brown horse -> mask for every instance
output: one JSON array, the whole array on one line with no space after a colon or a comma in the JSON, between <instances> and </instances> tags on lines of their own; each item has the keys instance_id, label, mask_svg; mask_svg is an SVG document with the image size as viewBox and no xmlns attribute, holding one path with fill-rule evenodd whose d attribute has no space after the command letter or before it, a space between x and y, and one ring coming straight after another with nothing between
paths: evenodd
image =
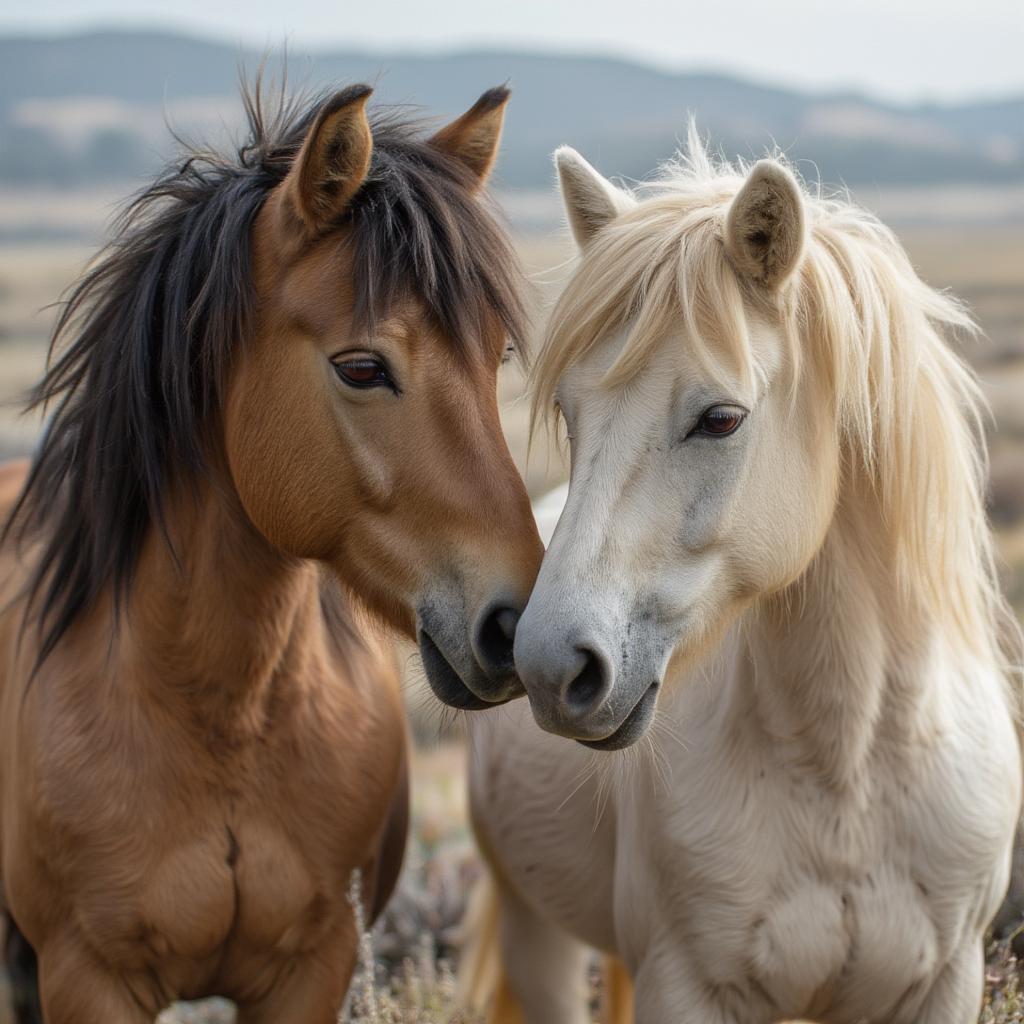
<instances>
[{"instance_id":1,"label":"brown horse","mask_svg":"<svg viewBox=\"0 0 1024 1024\"><path fill-rule=\"evenodd\" d=\"M31 466L13 465L0 472L0 518L8 521L0 561L0 828L4 905L37 954L43 1015L48 1024L148 1024L170 1000L219 993L237 1001L241 1022L333 1022L353 969L356 935L346 891L352 871L361 868L370 912L387 900L400 864L406 825L405 731L396 670L383 627L418 638L433 691L455 708L480 708L518 695L510 642L542 554L527 498L503 440L496 402L496 373L510 342L524 337L518 280L509 245L478 195L494 161L508 92L496 89L432 138L390 116L367 118L368 87L353 87L306 109L285 105L268 115L258 93L247 101L252 138L232 161L196 152L133 201L109 250L74 290L54 335L61 344L35 397L57 407Z\"/></svg>"}]
</instances>

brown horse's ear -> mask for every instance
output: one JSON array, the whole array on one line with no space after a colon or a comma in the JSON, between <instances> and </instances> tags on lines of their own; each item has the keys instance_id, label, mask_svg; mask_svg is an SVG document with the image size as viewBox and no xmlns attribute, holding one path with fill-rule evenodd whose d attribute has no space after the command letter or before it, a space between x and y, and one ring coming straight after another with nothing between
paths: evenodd
<instances>
[{"instance_id":1,"label":"brown horse's ear","mask_svg":"<svg viewBox=\"0 0 1024 1024\"><path fill-rule=\"evenodd\" d=\"M431 137L430 144L449 155L469 169L476 180L476 188L481 188L489 177L496 159L501 136L505 110L511 91L503 86L487 91L467 112Z\"/></svg>"},{"instance_id":2,"label":"brown horse's ear","mask_svg":"<svg viewBox=\"0 0 1024 1024\"><path fill-rule=\"evenodd\" d=\"M793 273L803 256L806 231L804 202L801 188L791 173L777 161L761 160L752 168L746 181L731 203L726 217L724 239L726 252L736 271L770 288L777 288Z\"/></svg>"},{"instance_id":3,"label":"brown horse's ear","mask_svg":"<svg viewBox=\"0 0 1024 1024\"><path fill-rule=\"evenodd\" d=\"M366 178L369 171L373 142L365 107L372 90L367 85L355 85L338 92L322 105L283 186L286 197L292 209L309 233L315 235L330 227L344 211Z\"/></svg>"}]
</instances>

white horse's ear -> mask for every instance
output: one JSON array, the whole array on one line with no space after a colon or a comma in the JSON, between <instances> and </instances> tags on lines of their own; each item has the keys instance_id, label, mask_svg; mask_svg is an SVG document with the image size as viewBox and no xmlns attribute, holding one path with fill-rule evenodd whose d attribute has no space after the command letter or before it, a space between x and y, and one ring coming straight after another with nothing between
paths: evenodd
<instances>
[{"instance_id":1,"label":"white horse's ear","mask_svg":"<svg viewBox=\"0 0 1024 1024\"><path fill-rule=\"evenodd\" d=\"M559 184L572 233L579 247L584 249L598 231L621 214L635 207L636 201L630 195L607 180L571 147L564 146L556 150L554 157L559 179Z\"/></svg>"},{"instance_id":2,"label":"white horse's ear","mask_svg":"<svg viewBox=\"0 0 1024 1024\"><path fill-rule=\"evenodd\" d=\"M727 255L737 271L770 288L777 288L789 277L800 263L805 248L806 220L802 191L794 176L777 161L763 159L752 168L745 183L730 205L726 218L724 242Z\"/></svg>"}]
</instances>

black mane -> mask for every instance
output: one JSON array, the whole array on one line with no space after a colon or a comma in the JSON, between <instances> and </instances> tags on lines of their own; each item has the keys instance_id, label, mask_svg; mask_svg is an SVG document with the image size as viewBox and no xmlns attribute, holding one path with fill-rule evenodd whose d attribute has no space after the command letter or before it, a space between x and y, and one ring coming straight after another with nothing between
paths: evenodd
<instances>
[{"instance_id":1,"label":"black mane","mask_svg":"<svg viewBox=\"0 0 1024 1024\"><path fill-rule=\"evenodd\" d=\"M45 659L71 624L109 584L118 603L130 583L144 537L154 523L162 528L161 508L169 477L194 481L203 469L235 350L249 337L254 305L250 245L251 227L265 199L286 175L324 98L302 102L279 100L269 112L259 85L243 91L249 137L233 158L192 148L130 202L114 225L113 239L69 294L55 326L47 372L31 396L30 407L55 405L23 491L0 536L40 537L42 550L29 582L28 605L42 630L39 662ZM472 194L472 179L462 166L427 143L420 125L385 114L371 118L374 143L370 174L344 216L352 241L356 323L368 327L406 294L418 297L445 336L462 350L480 342L485 322L499 321L520 346L526 342L517 267L510 245L486 208Z\"/></svg>"}]
</instances>

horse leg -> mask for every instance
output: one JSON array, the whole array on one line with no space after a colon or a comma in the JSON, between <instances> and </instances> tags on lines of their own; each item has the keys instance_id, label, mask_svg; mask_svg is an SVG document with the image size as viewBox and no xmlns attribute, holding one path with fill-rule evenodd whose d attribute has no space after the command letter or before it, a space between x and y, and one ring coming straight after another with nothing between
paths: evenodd
<instances>
[{"instance_id":1,"label":"horse leg","mask_svg":"<svg viewBox=\"0 0 1024 1024\"><path fill-rule=\"evenodd\" d=\"M985 969L983 943L979 941L965 946L942 970L914 1018L915 1024L973 1024L977 1021L983 998Z\"/></svg>"},{"instance_id":2,"label":"horse leg","mask_svg":"<svg viewBox=\"0 0 1024 1024\"><path fill-rule=\"evenodd\" d=\"M38 966L35 952L18 928L12 917L7 913L5 922L4 961L10 983L11 1001L15 1024L41 1024L42 1018L38 984Z\"/></svg>"},{"instance_id":3,"label":"horse leg","mask_svg":"<svg viewBox=\"0 0 1024 1024\"><path fill-rule=\"evenodd\" d=\"M154 990L155 978L147 974L133 975L115 973L96 961L84 944L62 939L48 944L38 952L39 988L45 1024L81 1024L94 1021L106 1024L152 1024L158 1012L172 1000L163 998Z\"/></svg>"},{"instance_id":4,"label":"horse leg","mask_svg":"<svg viewBox=\"0 0 1024 1024\"><path fill-rule=\"evenodd\" d=\"M403 750L403 761L398 786L393 796L387 822L373 864L363 870L364 883L368 886L365 895L371 898L368 921L371 926L384 910L397 884L404 858L409 826L409 778L406 755Z\"/></svg>"},{"instance_id":5,"label":"horse leg","mask_svg":"<svg viewBox=\"0 0 1024 1024\"><path fill-rule=\"evenodd\" d=\"M504 977L500 980L489 1020L489 1024L582 1024L589 1024L587 969L590 953L588 947L539 916L504 885L499 884L500 922L500 940Z\"/></svg>"},{"instance_id":6,"label":"horse leg","mask_svg":"<svg viewBox=\"0 0 1024 1024\"><path fill-rule=\"evenodd\" d=\"M355 966L357 941L353 932L343 943L336 943L289 965L288 973L279 978L266 995L255 1001L237 1000L238 1010L236 1024L336 1024Z\"/></svg>"},{"instance_id":7,"label":"horse leg","mask_svg":"<svg viewBox=\"0 0 1024 1024\"><path fill-rule=\"evenodd\" d=\"M634 1024L635 1020L634 1010L635 996L633 983L621 959L605 956L602 966L602 987L601 1010L599 1017L600 1024Z\"/></svg>"},{"instance_id":8,"label":"horse leg","mask_svg":"<svg viewBox=\"0 0 1024 1024\"><path fill-rule=\"evenodd\" d=\"M664 1024L668 1021L678 1024L769 1024L769 1017L749 1006L737 1004L735 997L716 998L714 993L693 974L687 959L676 950L663 947L652 949L641 964L635 976L635 1024Z\"/></svg>"}]
</instances>

